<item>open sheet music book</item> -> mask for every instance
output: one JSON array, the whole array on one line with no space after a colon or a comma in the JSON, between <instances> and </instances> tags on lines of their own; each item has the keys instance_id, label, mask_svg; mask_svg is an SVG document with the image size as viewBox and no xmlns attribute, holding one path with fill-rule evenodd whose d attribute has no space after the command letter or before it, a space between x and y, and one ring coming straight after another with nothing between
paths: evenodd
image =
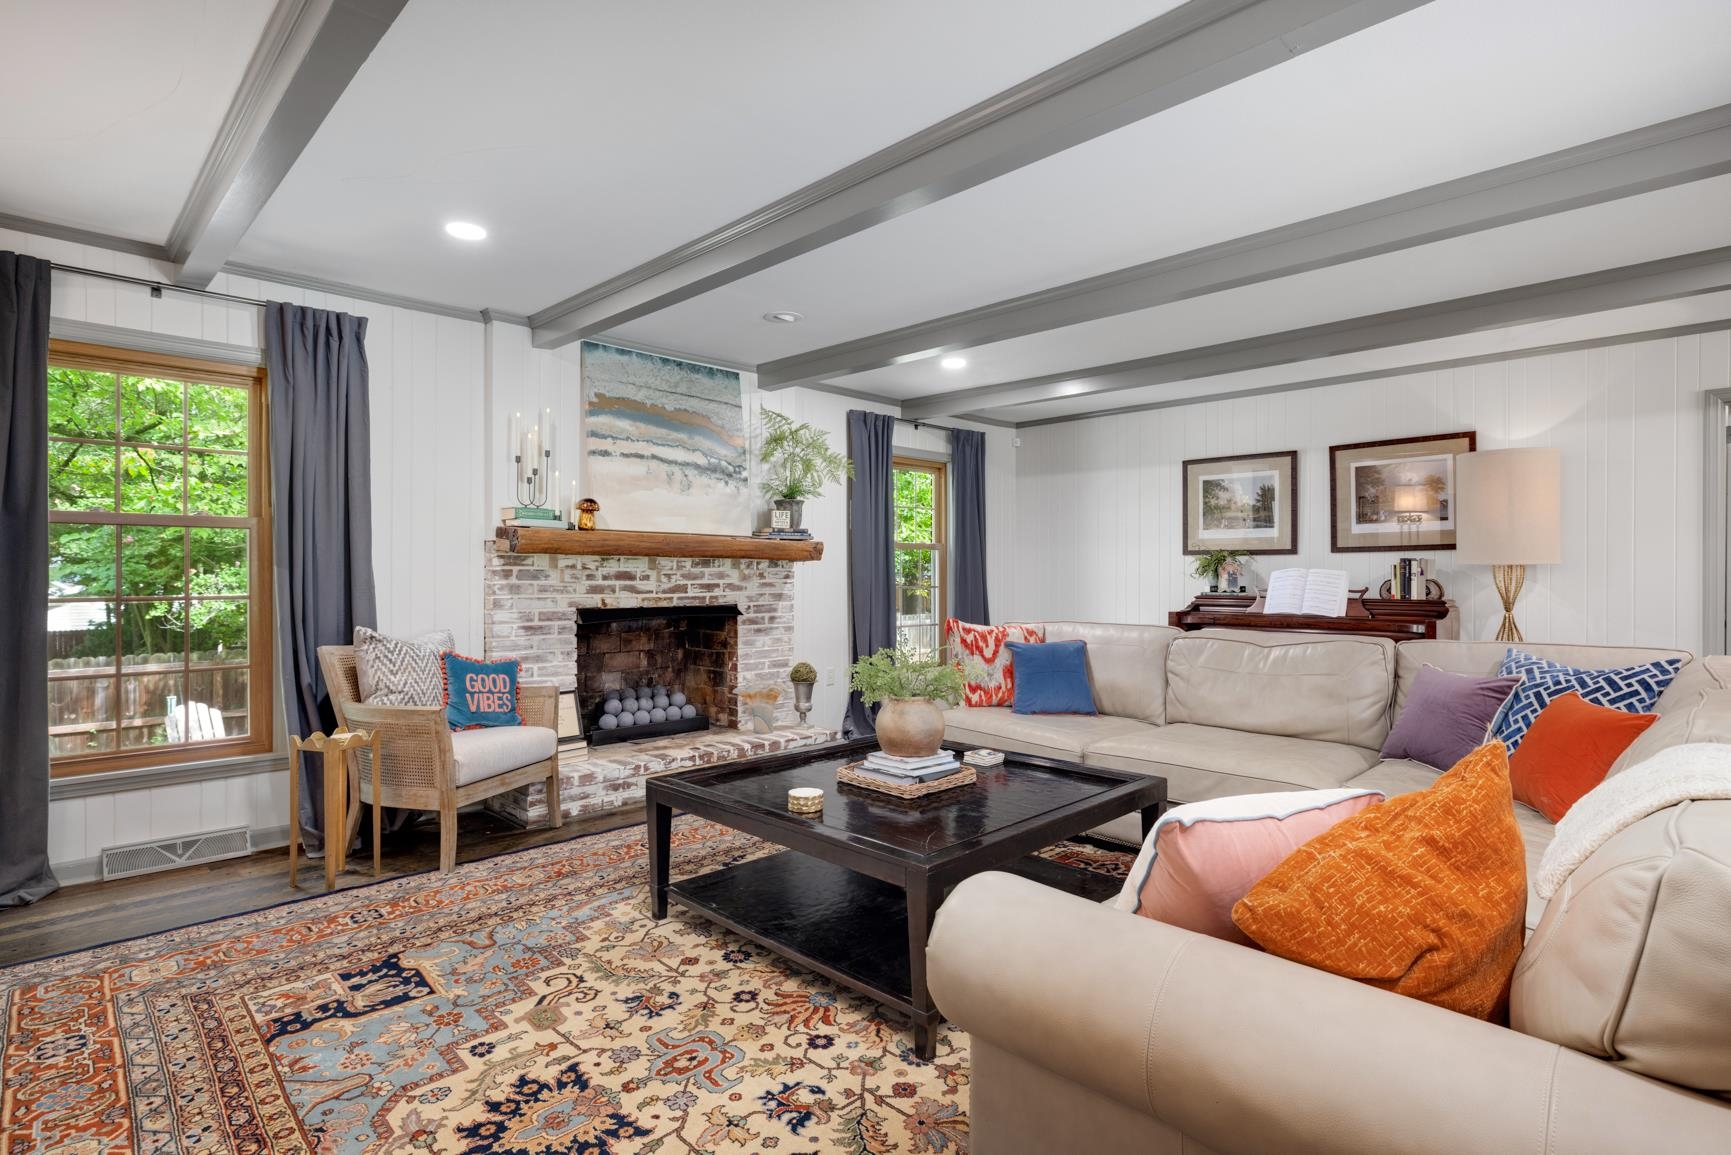
<instances>
[{"instance_id":1,"label":"open sheet music book","mask_svg":"<svg viewBox=\"0 0 1731 1155\"><path fill-rule=\"evenodd\" d=\"M1343 617L1347 614L1348 591L1348 574L1345 570L1292 568L1275 571L1270 577L1264 597L1263 612L1270 614L1295 614Z\"/></svg>"}]
</instances>

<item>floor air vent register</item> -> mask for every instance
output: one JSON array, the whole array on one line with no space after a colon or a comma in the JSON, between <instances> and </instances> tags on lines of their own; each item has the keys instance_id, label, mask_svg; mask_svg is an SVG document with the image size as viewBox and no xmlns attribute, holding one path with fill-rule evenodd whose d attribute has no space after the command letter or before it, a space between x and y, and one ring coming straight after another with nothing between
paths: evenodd
<instances>
[{"instance_id":1,"label":"floor air vent register","mask_svg":"<svg viewBox=\"0 0 1731 1155\"><path fill-rule=\"evenodd\" d=\"M101 879L106 880L143 874L223 859L242 857L251 852L250 832L246 827L231 828L115 847L104 848L101 854Z\"/></svg>"}]
</instances>

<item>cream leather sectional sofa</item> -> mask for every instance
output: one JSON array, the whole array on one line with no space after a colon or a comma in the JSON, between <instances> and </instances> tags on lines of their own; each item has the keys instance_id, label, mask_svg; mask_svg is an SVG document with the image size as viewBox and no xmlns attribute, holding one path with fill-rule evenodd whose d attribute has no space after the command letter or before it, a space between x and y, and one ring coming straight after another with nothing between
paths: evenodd
<instances>
[{"instance_id":1,"label":"cream leather sectional sofa","mask_svg":"<svg viewBox=\"0 0 1731 1155\"><path fill-rule=\"evenodd\" d=\"M1529 894L1529 942L1516 974L1512 1029L1495 1026L1234 945L1084 901L1010 875L988 873L962 883L940 911L927 962L938 1007L973 1036L972 1127L980 1155L1058 1152L1424 1152L1687 1153L1731 1150L1731 802L1691 802L1654 814L1600 848L1557 895L1551 911ZM1381 760L1379 750L1421 665L1488 677L1498 671L1505 644L1218 630L1185 633L1160 626L1049 622L1047 640L1084 639L1099 717L1019 716L1006 709L960 708L947 712L948 739L1167 777L1173 803L1255 792L1369 785L1393 794L1425 788L1440 772L1417 762ZM1524 644L1523 650L1581 667L1621 666L1676 655L1687 662L1656 708L1662 717L1623 755L1613 773L1675 743L1731 740L1731 663L1667 650ZM1532 878L1554 829L1539 813L1516 804ZM1128 844L1140 841L1133 816L1096 832Z\"/></svg>"},{"instance_id":2,"label":"cream leather sectional sofa","mask_svg":"<svg viewBox=\"0 0 1731 1155\"><path fill-rule=\"evenodd\" d=\"M1379 751L1421 665L1478 676L1495 676L1508 649L1506 643L1416 640L1399 644L1375 637L1223 630L1184 631L1153 625L1044 622L1047 641L1084 640L1098 715L1016 715L1008 708L958 708L946 711L946 739L1165 777L1173 805L1238 794L1353 786L1379 789L1390 795L1426 788L1440 771L1418 762L1380 759ZM1525 651L1583 668L1613 667L1678 656L1687 663L1658 706L1662 714L1706 685L1722 688L1731 681L1731 666L1696 662L1687 651L1522 643ZM1532 878L1551 838L1553 825L1536 811L1517 803ZM1100 836L1132 846L1141 842L1137 817L1129 815L1096 831ZM1536 926L1545 904L1529 892L1528 927ZM1645 740L1627 753L1621 763L1654 745Z\"/></svg>"}]
</instances>

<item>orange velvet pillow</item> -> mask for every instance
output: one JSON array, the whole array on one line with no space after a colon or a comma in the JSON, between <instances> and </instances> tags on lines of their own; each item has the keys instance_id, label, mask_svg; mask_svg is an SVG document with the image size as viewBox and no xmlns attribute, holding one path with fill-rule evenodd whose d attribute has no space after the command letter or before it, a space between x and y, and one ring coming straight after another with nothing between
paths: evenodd
<instances>
[{"instance_id":1,"label":"orange velvet pillow","mask_svg":"<svg viewBox=\"0 0 1731 1155\"><path fill-rule=\"evenodd\" d=\"M1425 790L1395 797L1346 819L1306 842L1257 884L1232 908L1235 924L1269 953L1483 1019L1506 1021L1509 984L1523 944L1526 885L1523 841L1513 811L1506 748L1495 740L1474 750Z\"/></svg>"},{"instance_id":2,"label":"orange velvet pillow","mask_svg":"<svg viewBox=\"0 0 1731 1155\"><path fill-rule=\"evenodd\" d=\"M1574 691L1553 700L1537 715L1509 762L1514 800L1527 804L1555 823L1585 794L1602 782L1615 761L1658 718L1658 714L1639 714L1589 703Z\"/></svg>"}]
</instances>

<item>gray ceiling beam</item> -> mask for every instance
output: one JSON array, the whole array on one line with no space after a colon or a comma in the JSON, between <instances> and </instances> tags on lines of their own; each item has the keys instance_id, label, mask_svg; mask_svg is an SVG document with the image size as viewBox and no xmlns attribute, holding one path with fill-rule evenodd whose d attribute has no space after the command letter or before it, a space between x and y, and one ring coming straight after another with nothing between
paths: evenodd
<instances>
[{"instance_id":1,"label":"gray ceiling beam","mask_svg":"<svg viewBox=\"0 0 1731 1155\"><path fill-rule=\"evenodd\" d=\"M759 387L772 390L879 369L946 352L958 351L1340 264L1724 174L1731 173L1731 106L1722 106L1495 169L970 310L760 364Z\"/></svg>"},{"instance_id":2,"label":"gray ceiling beam","mask_svg":"<svg viewBox=\"0 0 1731 1155\"><path fill-rule=\"evenodd\" d=\"M177 269L174 282L190 288L205 288L227 260L375 46L405 5L407 0L278 0L235 96L165 246Z\"/></svg>"},{"instance_id":3,"label":"gray ceiling beam","mask_svg":"<svg viewBox=\"0 0 1731 1155\"><path fill-rule=\"evenodd\" d=\"M1122 391L1455 336L1473 332L1648 303L1731 288L1731 250L1730 246L1679 256L1318 325L1084 369L917 398L902 402L902 415L910 419L936 418L978 410L1015 420L1005 408L1084 395L1106 395Z\"/></svg>"},{"instance_id":4,"label":"gray ceiling beam","mask_svg":"<svg viewBox=\"0 0 1731 1155\"><path fill-rule=\"evenodd\" d=\"M1063 151L1423 5L1429 0L1190 0L1171 11L717 230L531 315L536 347L556 347L625 324Z\"/></svg>"},{"instance_id":5,"label":"gray ceiling beam","mask_svg":"<svg viewBox=\"0 0 1731 1155\"><path fill-rule=\"evenodd\" d=\"M1731 329L1731 321L1720 319L1507 350L1415 362L1392 367L1346 373L1226 391L1205 396L1191 395L1106 409L1002 423L1019 430L1171 408L1180 408L1213 400L1258 397L1371 380L1389 380L1428 372L1539 357L1578 350L1609 347Z\"/></svg>"}]
</instances>

